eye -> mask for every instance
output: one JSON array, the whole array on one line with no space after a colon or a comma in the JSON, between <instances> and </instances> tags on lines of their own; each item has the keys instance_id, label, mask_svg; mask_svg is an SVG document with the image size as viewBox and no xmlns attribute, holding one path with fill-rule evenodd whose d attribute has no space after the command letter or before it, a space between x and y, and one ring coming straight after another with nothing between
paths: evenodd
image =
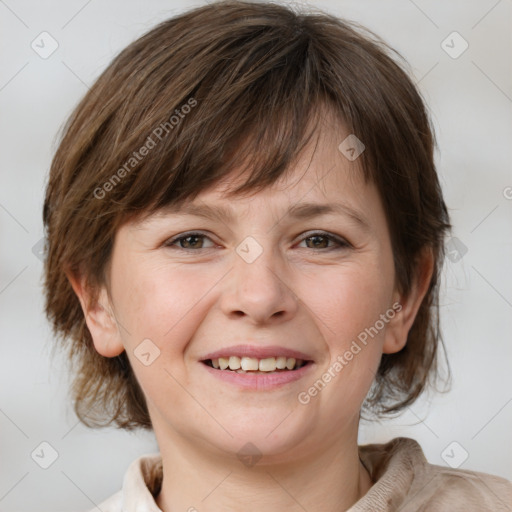
<instances>
[{"instance_id":1,"label":"eye","mask_svg":"<svg viewBox=\"0 0 512 512\"><path fill-rule=\"evenodd\" d=\"M169 247L177 247L178 249L191 250L207 249L214 247L214 244L208 236L199 232L190 232L169 240L164 243L164 246ZM347 248L351 245L346 241L336 236L321 232L314 232L303 238L301 242L306 242L308 249L329 249L327 250ZM209 246L205 247L204 242L206 239L213 243Z\"/></svg>"},{"instance_id":2,"label":"eye","mask_svg":"<svg viewBox=\"0 0 512 512\"><path fill-rule=\"evenodd\" d=\"M167 241L163 244L169 248L178 244L179 244L178 248L185 249L199 249L210 248L208 247L204 247L204 240L209 239L211 242L211 239L205 235L201 233L196 232L188 233ZM212 245L209 247L213 247L213 243Z\"/></svg>"},{"instance_id":3,"label":"eye","mask_svg":"<svg viewBox=\"0 0 512 512\"><path fill-rule=\"evenodd\" d=\"M314 232L316 233L311 233L306 237L302 239L302 242L306 242L307 245L309 240L312 243L306 248L329 249L343 248L347 248L351 245L344 240L336 236L328 234L321 232ZM326 245L330 242L334 242L334 246L330 246Z\"/></svg>"}]
</instances>

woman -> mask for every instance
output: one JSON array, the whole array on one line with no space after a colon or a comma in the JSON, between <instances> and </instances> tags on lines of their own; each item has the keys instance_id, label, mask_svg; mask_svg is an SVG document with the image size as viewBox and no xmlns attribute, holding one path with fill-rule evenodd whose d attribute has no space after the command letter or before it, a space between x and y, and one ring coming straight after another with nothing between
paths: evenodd
<instances>
[{"instance_id":1,"label":"woman","mask_svg":"<svg viewBox=\"0 0 512 512\"><path fill-rule=\"evenodd\" d=\"M417 442L400 437L384 445L357 446L358 423L363 406L379 414L396 412L413 403L434 376L440 335L437 312L438 284L445 235L450 226L433 159L433 134L422 98L388 47L369 32L324 13L300 14L277 4L225 1L192 10L164 22L126 48L101 75L71 116L52 164L43 214L49 240L46 267L47 315L69 347L76 367L74 390L76 413L86 425L153 428L161 453L136 459L126 473L122 490L99 506L102 511L179 510L353 510L505 510L512 505L511 484L500 477L428 464Z\"/></svg>"}]
</instances>

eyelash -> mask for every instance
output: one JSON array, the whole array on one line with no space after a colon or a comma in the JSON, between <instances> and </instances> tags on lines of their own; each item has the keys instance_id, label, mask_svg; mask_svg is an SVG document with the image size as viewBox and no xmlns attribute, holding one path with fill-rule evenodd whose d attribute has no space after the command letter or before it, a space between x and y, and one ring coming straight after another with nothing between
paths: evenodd
<instances>
[{"instance_id":1,"label":"eyelash","mask_svg":"<svg viewBox=\"0 0 512 512\"><path fill-rule=\"evenodd\" d=\"M352 246L347 241L334 235L322 232L312 232L300 240L300 242L319 236L327 239L337 244L339 247L330 247L321 249L324 252L329 252L333 250L337 250L350 248ZM169 240L163 244L165 247L174 248L176 243L191 237L199 237L208 238L211 240L208 236L200 232L189 232ZM177 248L189 252L212 249L214 247L198 249L188 249L180 247L176 247Z\"/></svg>"}]
</instances>

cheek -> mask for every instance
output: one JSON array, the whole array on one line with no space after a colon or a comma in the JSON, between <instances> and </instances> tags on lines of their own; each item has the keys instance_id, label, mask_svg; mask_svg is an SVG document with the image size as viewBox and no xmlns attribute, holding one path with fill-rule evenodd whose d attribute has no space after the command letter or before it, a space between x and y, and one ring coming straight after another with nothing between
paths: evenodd
<instances>
[{"instance_id":1,"label":"cheek","mask_svg":"<svg viewBox=\"0 0 512 512\"><path fill-rule=\"evenodd\" d=\"M163 351L173 354L183 351L198 324L201 320L200 316L204 314L202 306L207 300L207 292L212 289L219 280L219 276L211 269L200 269L176 265L170 265L148 261L141 263L122 262L112 271L113 297L122 322L126 328L124 338L126 345L133 348L144 339L149 338Z\"/></svg>"},{"instance_id":2,"label":"cheek","mask_svg":"<svg viewBox=\"0 0 512 512\"><path fill-rule=\"evenodd\" d=\"M372 382L380 361L387 323L381 319L391 307L390 300L392 292L392 276L380 265L365 265L352 267L344 271L339 270L322 280L328 292L317 292L312 299L316 302L314 309L323 321L318 324L323 326L322 330L330 355L330 361L323 370L326 380L333 383L330 391L335 394L342 393L345 404L350 403L359 404L364 398Z\"/></svg>"},{"instance_id":3,"label":"cheek","mask_svg":"<svg viewBox=\"0 0 512 512\"><path fill-rule=\"evenodd\" d=\"M117 309L124 320L121 331L124 345L132 367L148 401L155 404L158 410L164 410L168 405L167 400L170 395L176 407L190 407L190 398L182 389L190 387L190 376L186 366L187 348L195 332L207 313L208 301L208 290L214 291L214 287L222 276L211 269L181 268L175 265L147 262L142 263L121 264L112 271L113 297ZM197 421L200 421L205 411L199 410L189 411L191 416L197 415ZM141 359L143 353L149 353L149 362ZM138 347L145 347L143 351Z\"/></svg>"},{"instance_id":4,"label":"cheek","mask_svg":"<svg viewBox=\"0 0 512 512\"><path fill-rule=\"evenodd\" d=\"M342 350L344 344L357 337L359 333L372 326L389 307L392 290L389 274L385 273L379 266L354 266L346 269L339 269L334 272L327 274L321 279L323 286L316 286L314 295L310 297L310 303L323 321L325 328L324 332L327 339L331 340L330 346L338 346Z\"/></svg>"}]
</instances>

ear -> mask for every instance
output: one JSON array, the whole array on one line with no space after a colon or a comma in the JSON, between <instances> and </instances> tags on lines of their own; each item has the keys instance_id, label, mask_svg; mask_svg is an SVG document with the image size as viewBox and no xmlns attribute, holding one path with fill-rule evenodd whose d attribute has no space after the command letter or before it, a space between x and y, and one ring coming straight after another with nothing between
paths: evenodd
<instances>
[{"instance_id":1,"label":"ear","mask_svg":"<svg viewBox=\"0 0 512 512\"><path fill-rule=\"evenodd\" d=\"M383 346L383 353L389 354L398 352L406 345L408 334L412 326L424 297L429 287L432 277L434 265L434 257L431 248L429 247L423 250L418 259L414 275L412 279L410 291L407 295L400 294L395 287L393 308L397 313L388 325Z\"/></svg>"},{"instance_id":2,"label":"ear","mask_svg":"<svg viewBox=\"0 0 512 512\"><path fill-rule=\"evenodd\" d=\"M87 326L91 334L96 351L104 357L115 357L122 353L124 350L117 321L114 315L110 300L105 286L102 286L95 301L94 300L83 278L74 274L66 272L69 281L82 306Z\"/></svg>"}]
</instances>

